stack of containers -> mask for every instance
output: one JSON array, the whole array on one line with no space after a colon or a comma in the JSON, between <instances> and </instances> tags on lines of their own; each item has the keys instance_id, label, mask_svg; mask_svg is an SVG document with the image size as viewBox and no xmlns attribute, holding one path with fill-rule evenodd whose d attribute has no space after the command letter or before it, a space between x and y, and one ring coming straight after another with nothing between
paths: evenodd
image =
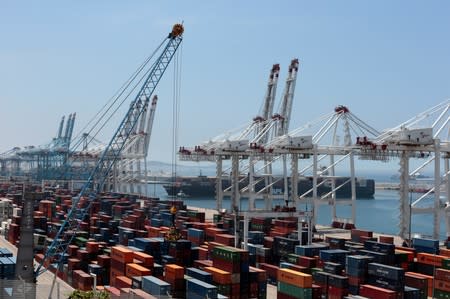
<instances>
[{"instance_id":1,"label":"stack of containers","mask_svg":"<svg viewBox=\"0 0 450 299\"><path fill-rule=\"evenodd\" d=\"M133 263L133 252L125 247L115 246L111 248L111 261L110 281L110 285L115 286L115 278L121 276L125 276L126 270L126 263Z\"/></svg>"},{"instance_id":2,"label":"stack of containers","mask_svg":"<svg viewBox=\"0 0 450 299\"><path fill-rule=\"evenodd\" d=\"M217 246L212 251L212 257L213 267L227 272L231 273L231 283L217 284L219 293L223 294L231 298L240 298L241 295L248 295L249 289L249 255L248 251L230 247L223 247ZM214 273L213 278L214 280Z\"/></svg>"},{"instance_id":3,"label":"stack of containers","mask_svg":"<svg viewBox=\"0 0 450 299\"><path fill-rule=\"evenodd\" d=\"M277 278L278 282L277 293L277 298L282 299L299 298L301 299L312 298L312 277L311 275L289 269L282 268L278 270Z\"/></svg>"},{"instance_id":4,"label":"stack of containers","mask_svg":"<svg viewBox=\"0 0 450 299\"><path fill-rule=\"evenodd\" d=\"M287 260L288 255L294 252L296 246L299 245L299 240L291 239L283 237L276 236L275 238L274 236L273 249L274 260L277 264L281 260Z\"/></svg>"},{"instance_id":5,"label":"stack of containers","mask_svg":"<svg viewBox=\"0 0 450 299\"><path fill-rule=\"evenodd\" d=\"M194 228L188 228L187 233L187 239L197 246L198 246L204 243L205 239L205 232L202 230Z\"/></svg>"},{"instance_id":6,"label":"stack of containers","mask_svg":"<svg viewBox=\"0 0 450 299\"><path fill-rule=\"evenodd\" d=\"M272 219L270 218L251 218L250 223L250 230L259 231L265 232L266 234L270 231Z\"/></svg>"},{"instance_id":7,"label":"stack of containers","mask_svg":"<svg viewBox=\"0 0 450 299\"><path fill-rule=\"evenodd\" d=\"M326 298L333 299L339 299L343 297L344 296L348 295L348 277L339 275L329 274L328 275L328 297Z\"/></svg>"},{"instance_id":8,"label":"stack of containers","mask_svg":"<svg viewBox=\"0 0 450 299\"><path fill-rule=\"evenodd\" d=\"M367 282L367 278L368 265L372 260L373 258L369 256L355 255L347 256L346 263L346 273L349 279L349 293L354 294L359 294L359 286Z\"/></svg>"},{"instance_id":9,"label":"stack of containers","mask_svg":"<svg viewBox=\"0 0 450 299\"><path fill-rule=\"evenodd\" d=\"M397 267L390 266L377 263L368 263L368 278L369 284L382 288L388 289L394 291L401 297L403 296L404 287L405 283L405 273L404 269Z\"/></svg>"},{"instance_id":10,"label":"stack of containers","mask_svg":"<svg viewBox=\"0 0 450 299\"><path fill-rule=\"evenodd\" d=\"M433 290L433 277L411 272L406 272L405 275L405 286L407 287L411 287L419 290L419 294L418 298L423 299L427 299L427 298L432 296Z\"/></svg>"},{"instance_id":11,"label":"stack of containers","mask_svg":"<svg viewBox=\"0 0 450 299\"><path fill-rule=\"evenodd\" d=\"M437 298L450 298L450 270L442 269L436 269L435 273L434 292L434 296Z\"/></svg>"},{"instance_id":12,"label":"stack of containers","mask_svg":"<svg viewBox=\"0 0 450 299\"><path fill-rule=\"evenodd\" d=\"M216 286L209 284L194 278L189 278L186 282L186 298L193 299L200 299L209 298L214 299L218 298L218 290Z\"/></svg>"},{"instance_id":13,"label":"stack of containers","mask_svg":"<svg viewBox=\"0 0 450 299\"><path fill-rule=\"evenodd\" d=\"M450 269L450 258L446 256L436 255L437 254L423 253L417 253L416 259L417 258L416 268L418 272L426 275L430 275L433 276L434 274L434 269L437 267L446 269Z\"/></svg>"},{"instance_id":14,"label":"stack of containers","mask_svg":"<svg viewBox=\"0 0 450 299\"><path fill-rule=\"evenodd\" d=\"M164 276L164 280L170 284L171 286L171 293L172 297L176 298L180 298L184 297L185 290L184 269L184 268L175 264L167 264L165 267Z\"/></svg>"},{"instance_id":15,"label":"stack of containers","mask_svg":"<svg viewBox=\"0 0 450 299\"><path fill-rule=\"evenodd\" d=\"M163 298L166 296L170 296L170 284L164 281L153 276L143 276L142 279L142 290L150 294L159 298L161 297Z\"/></svg>"},{"instance_id":16,"label":"stack of containers","mask_svg":"<svg viewBox=\"0 0 450 299\"><path fill-rule=\"evenodd\" d=\"M168 247L168 255L173 258L173 263L174 263L181 266L191 266L193 261L192 262L191 255L191 245L192 247L191 241L181 239L175 242L164 242L164 245Z\"/></svg>"},{"instance_id":17,"label":"stack of containers","mask_svg":"<svg viewBox=\"0 0 450 299\"><path fill-rule=\"evenodd\" d=\"M374 258L374 262L389 265L393 265L395 262L395 245L387 243L381 243L374 241L369 240L364 242L364 250L359 251L360 254L372 256Z\"/></svg>"},{"instance_id":18,"label":"stack of containers","mask_svg":"<svg viewBox=\"0 0 450 299\"><path fill-rule=\"evenodd\" d=\"M212 274L202 270L195 268L191 267L187 267L189 268L186 268L186 275L192 278L193 278L197 279L206 283L212 284L213 282Z\"/></svg>"},{"instance_id":19,"label":"stack of containers","mask_svg":"<svg viewBox=\"0 0 450 299\"><path fill-rule=\"evenodd\" d=\"M298 221L296 220L283 220L277 219L275 220L274 221L274 226L270 232L270 236L286 236L297 229L298 225Z\"/></svg>"},{"instance_id":20,"label":"stack of containers","mask_svg":"<svg viewBox=\"0 0 450 299\"><path fill-rule=\"evenodd\" d=\"M364 284L360 286L360 290L359 294L365 298L388 299L399 299L398 295L395 291L382 288L370 285L369 285ZM402 298L404 297L399 297Z\"/></svg>"},{"instance_id":21,"label":"stack of containers","mask_svg":"<svg viewBox=\"0 0 450 299\"><path fill-rule=\"evenodd\" d=\"M373 232L371 231L362 230L356 229L352 229L351 232L351 240L354 242L363 243L368 239L373 237Z\"/></svg>"}]
</instances>

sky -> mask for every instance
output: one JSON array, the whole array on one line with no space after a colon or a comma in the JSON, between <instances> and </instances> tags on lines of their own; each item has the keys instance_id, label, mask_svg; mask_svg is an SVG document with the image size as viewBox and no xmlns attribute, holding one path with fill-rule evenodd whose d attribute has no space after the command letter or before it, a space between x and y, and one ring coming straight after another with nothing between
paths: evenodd
<instances>
[{"instance_id":1,"label":"sky","mask_svg":"<svg viewBox=\"0 0 450 299\"><path fill-rule=\"evenodd\" d=\"M193 146L249 122L259 112L265 93L269 72L275 62L281 66L277 103L281 97L289 63L297 57L300 61L290 128L295 128L332 111L335 106L344 104L361 119L379 130L390 128L450 97L449 71L450 67L450 21L448 17L450 1L218 1L82 1L0 1L0 137L0 153L17 146L46 144L56 135L61 116L76 112L75 136L107 101L136 68L159 44L175 23L183 22L185 27L181 56L180 105L178 145ZM170 66L155 92L159 99L151 140L149 160L171 162L173 150L172 139L173 71ZM119 115L98 139L108 142L123 116Z\"/></svg>"}]
</instances>

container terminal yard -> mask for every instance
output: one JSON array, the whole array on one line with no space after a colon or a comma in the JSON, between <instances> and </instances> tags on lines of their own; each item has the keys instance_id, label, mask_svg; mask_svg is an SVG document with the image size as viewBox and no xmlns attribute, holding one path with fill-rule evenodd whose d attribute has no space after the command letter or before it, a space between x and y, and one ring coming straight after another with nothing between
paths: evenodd
<instances>
[{"instance_id":1,"label":"container terminal yard","mask_svg":"<svg viewBox=\"0 0 450 299\"><path fill-rule=\"evenodd\" d=\"M179 160L214 163L216 167L215 210L187 207L180 198L162 199L146 195L146 160L157 100L154 92L168 65L177 58L176 53L183 39L184 27L177 23L152 56L141 66L133 77L141 87L107 146L94 144L95 137L87 133L72 142L75 113L61 120L57 137L45 147L16 148L0 156L2 229L0 256L1 298L96 298L333 298L450 298L450 242L439 238L440 218L445 217L447 236L450 232L448 197L450 193L448 129L450 101L445 101L390 129L377 130L352 113L349 107L338 105L329 113L294 130L289 128L296 81L301 62L291 59L279 111L274 112L280 65L274 64L270 71L263 108L243 129L198 144L177 147ZM356 182L355 159L380 163L395 160L399 161L399 224L397 237L356 228ZM430 165L434 170L433 185L420 197L411 203L409 178ZM428 214L432 216L433 225L428 237L416 237L411 230L411 214ZM333 207L328 227L317 224L317 212L323 204ZM313 182L308 190L299 190L298 181L307 176ZM337 198L337 191L349 184L348 198ZM273 192L273 185L283 182L283 193ZM281 167L284 176L273 176L274 167ZM255 200L264 200L264 209L256 209ZM434 200L426 206L424 198L431 194ZM283 199L283 205L273 206L274 199ZM322 185L329 187L326 193L317 192ZM230 208L223 205L226 197L231 199ZM413 169L411 161L420 161L419 167ZM248 207L242 205L241 198L248 198ZM113 100L112 104L125 102L126 98ZM348 210L347 216L339 215L343 208ZM123 88L136 88L130 83ZM222 186L224 178L230 183ZM128 93L122 90L117 97Z\"/></svg>"}]
</instances>

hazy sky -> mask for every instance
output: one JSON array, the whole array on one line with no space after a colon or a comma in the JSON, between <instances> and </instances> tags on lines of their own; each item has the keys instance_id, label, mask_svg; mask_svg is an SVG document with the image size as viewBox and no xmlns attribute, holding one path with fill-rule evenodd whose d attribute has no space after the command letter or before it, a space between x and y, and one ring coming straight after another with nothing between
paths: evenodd
<instances>
[{"instance_id":1,"label":"hazy sky","mask_svg":"<svg viewBox=\"0 0 450 299\"><path fill-rule=\"evenodd\" d=\"M449 74L450 68L450 1L174 1L0 1L0 8L0 129L0 153L17 146L46 144L55 136L61 116L77 112L76 134L162 40L176 22L184 21L185 31L182 49L182 69L179 144L192 146L250 121L259 111L265 92L269 71L273 63L281 63L277 102L281 97L288 66L292 57L301 60L290 128L295 128L332 110L337 104L345 104L358 116L379 130L393 126L446 99L450 94ZM172 143L172 91L173 73L171 67L156 90L159 100L152 136L149 160L171 161ZM98 138L107 143L113 133L111 129ZM122 114L111 127L118 127Z\"/></svg>"}]
</instances>

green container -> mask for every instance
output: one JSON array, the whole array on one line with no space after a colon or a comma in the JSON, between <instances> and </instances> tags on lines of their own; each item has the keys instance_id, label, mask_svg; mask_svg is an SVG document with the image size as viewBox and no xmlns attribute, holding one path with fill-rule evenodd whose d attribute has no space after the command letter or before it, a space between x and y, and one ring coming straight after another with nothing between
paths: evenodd
<instances>
[{"instance_id":1,"label":"green container","mask_svg":"<svg viewBox=\"0 0 450 299\"><path fill-rule=\"evenodd\" d=\"M231 293L231 285L214 284L217 288L217 292L224 295L230 295Z\"/></svg>"},{"instance_id":2,"label":"green container","mask_svg":"<svg viewBox=\"0 0 450 299\"><path fill-rule=\"evenodd\" d=\"M323 272L323 269L321 268L311 268L311 274L318 272Z\"/></svg>"},{"instance_id":3,"label":"green container","mask_svg":"<svg viewBox=\"0 0 450 299\"><path fill-rule=\"evenodd\" d=\"M76 237L75 240L75 244L79 247L84 247L87 241L87 239L83 237Z\"/></svg>"},{"instance_id":4,"label":"green container","mask_svg":"<svg viewBox=\"0 0 450 299\"><path fill-rule=\"evenodd\" d=\"M450 292L448 292L441 290L437 289L434 289L434 297L432 298L445 299L450 299Z\"/></svg>"},{"instance_id":5,"label":"green container","mask_svg":"<svg viewBox=\"0 0 450 299\"><path fill-rule=\"evenodd\" d=\"M220 222L222 219L222 215L220 214L214 214L213 217L213 222L216 223Z\"/></svg>"},{"instance_id":6,"label":"green container","mask_svg":"<svg viewBox=\"0 0 450 299\"><path fill-rule=\"evenodd\" d=\"M297 286L289 284L282 282L278 282L278 286L277 288L278 292L280 292L284 294L289 295L295 298L302 299L312 299L312 288L301 288Z\"/></svg>"},{"instance_id":7,"label":"green container","mask_svg":"<svg viewBox=\"0 0 450 299\"><path fill-rule=\"evenodd\" d=\"M288 262L293 264L298 265L298 263L300 256L295 254L291 254L293 253L287 255L287 260Z\"/></svg>"},{"instance_id":8,"label":"green container","mask_svg":"<svg viewBox=\"0 0 450 299\"><path fill-rule=\"evenodd\" d=\"M442 268L449 270L450 268L450 259L443 259L442 262Z\"/></svg>"},{"instance_id":9,"label":"green container","mask_svg":"<svg viewBox=\"0 0 450 299\"><path fill-rule=\"evenodd\" d=\"M241 252L235 249L226 247L218 247L214 248L212 253L213 255L213 257L224 260L235 262L240 262L240 256Z\"/></svg>"}]
</instances>

